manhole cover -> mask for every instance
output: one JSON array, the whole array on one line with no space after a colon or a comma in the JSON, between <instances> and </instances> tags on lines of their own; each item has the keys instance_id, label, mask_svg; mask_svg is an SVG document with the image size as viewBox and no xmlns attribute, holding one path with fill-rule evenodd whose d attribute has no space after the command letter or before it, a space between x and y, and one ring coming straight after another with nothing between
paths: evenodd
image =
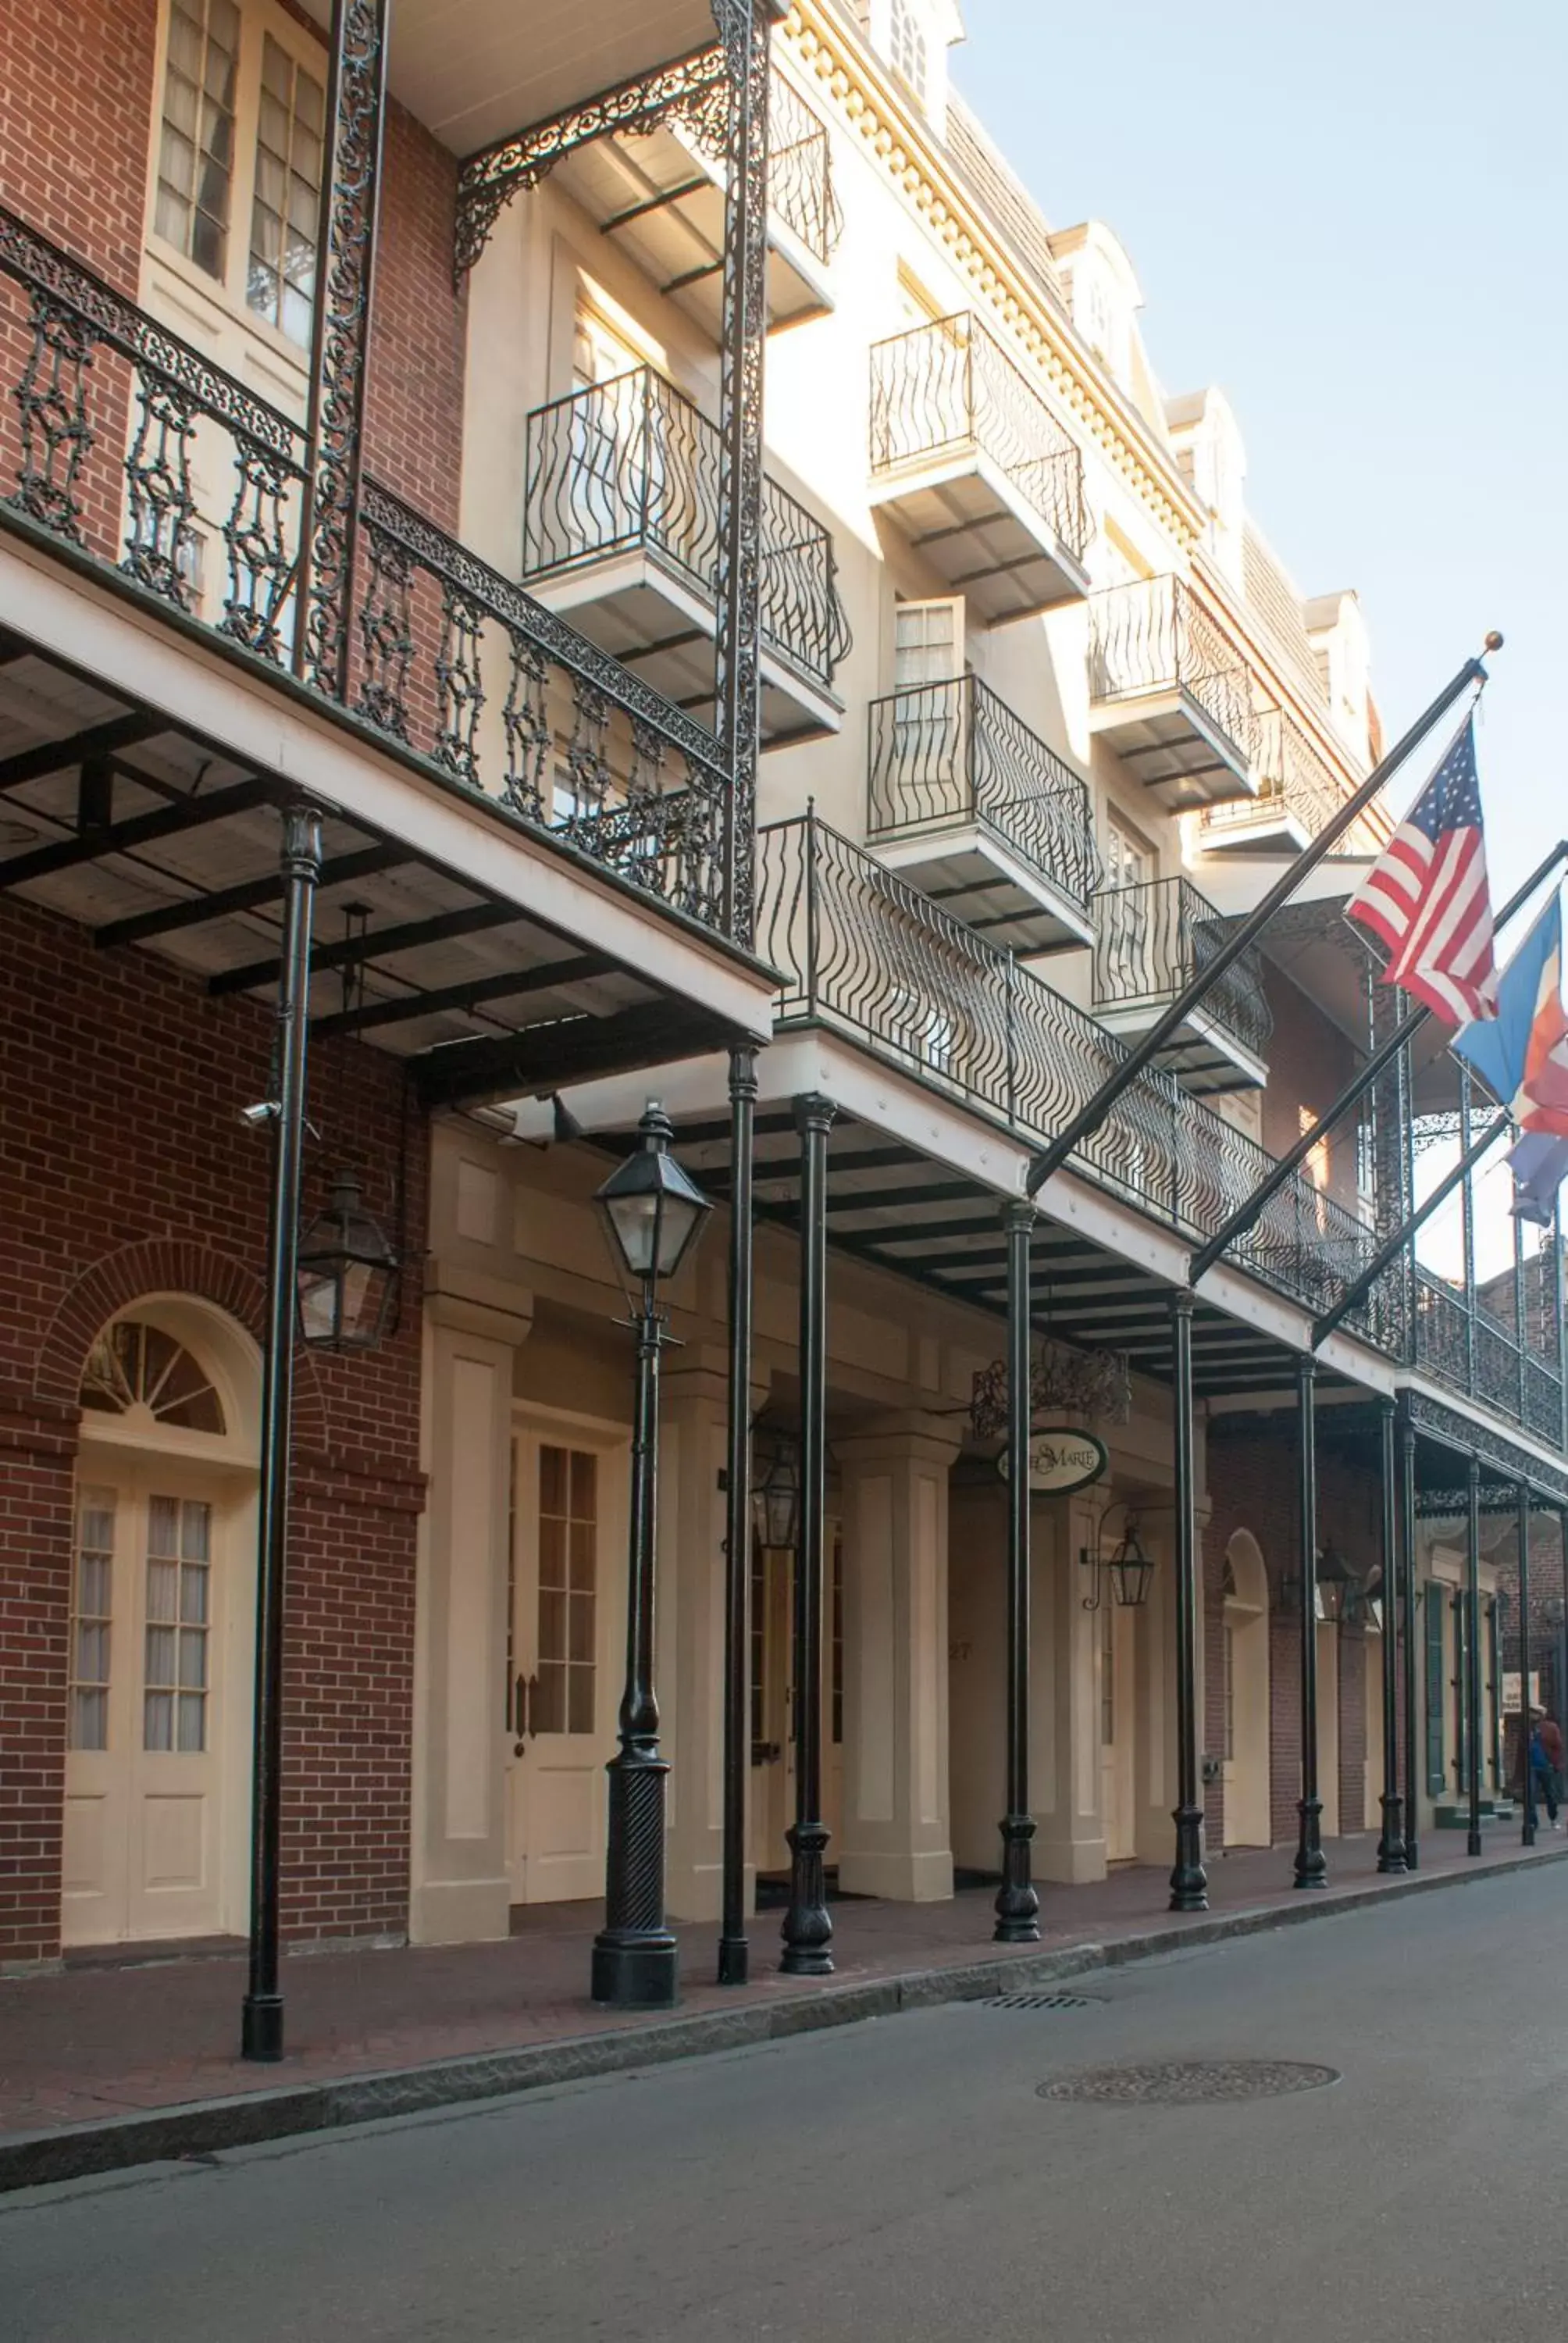
<instances>
[{"instance_id":1,"label":"manhole cover","mask_svg":"<svg viewBox=\"0 0 1568 2343\"><path fill-rule=\"evenodd\" d=\"M1010 2010L1073 2010L1096 2006L1101 1997L1059 1992L1020 1992L990 1998L984 2006L991 2008Z\"/></svg>"},{"instance_id":2,"label":"manhole cover","mask_svg":"<svg viewBox=\"0 0 1568 2343\"><path fill-rule=\"evenodd\" d=\"M1236 2059L1151 2062L1086 2069L1037 2086L1037 2096L1046 2099L1106 2103L1180 2104L1243 2100L1321 2088L1340 2080L1338 2071L1329 2066L1298 2062Z\"/></svg>"}]
</instances>

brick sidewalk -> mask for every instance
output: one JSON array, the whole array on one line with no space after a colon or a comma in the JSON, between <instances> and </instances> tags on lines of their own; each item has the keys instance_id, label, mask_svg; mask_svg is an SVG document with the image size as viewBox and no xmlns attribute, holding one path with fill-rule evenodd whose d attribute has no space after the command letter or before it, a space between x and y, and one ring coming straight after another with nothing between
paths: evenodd
<instances>
[{"instance_id":1,"label":"brick sidewalk","mask_svg":"<svg viewBox=\"0 0 1568 2343\"><path fill-rule=\"evenodd\" d=\"M623 2030L650 2020L596 2011L586 1998L589 1941L599 1918L597 1905L523 1911L510 1942L446 1948L350 1949L288 1960L285 1968L289 2056L280 2067L246 2066L235 2055L244 1972L240 1952L75 1967L0 1984L0 2134L36 2131L156 2108ZM1036 1948L996 1948L990 1942L990 1890L970 1890L945 1905L913 1906L853 1899L834 1905L836 1975L829 1986L778 1975L779 1914L762 1913L752 1926L753 1985L739 1990L711 1984L715 1934L711 1926L682 1926L683 2014L737 2010L910 1973L962 1969L982 1960L1026 1957ZM1042 1889L1042 1951L1162 1936L1176 1943L1204 1921L1167 1913L1164 1871L1129 1865L1097 1885ZM1211 1866L1211 1914L1288 1913L1376 1888L1375 1842L1370 1835L1330 1844L1331 1888L1309 1898L1291 1889L1291 1852L1278 1849L1219 1857ZM1422 1877L1474 1875L1521 1857L1517 1825L1489 1829L1486 1855L1471 1861L1462 1834L1437 1834L1423 1845ZM1533 1861L1568 1853L1568 1840L1546 1835Z\"/></svg>"}]
</instances>

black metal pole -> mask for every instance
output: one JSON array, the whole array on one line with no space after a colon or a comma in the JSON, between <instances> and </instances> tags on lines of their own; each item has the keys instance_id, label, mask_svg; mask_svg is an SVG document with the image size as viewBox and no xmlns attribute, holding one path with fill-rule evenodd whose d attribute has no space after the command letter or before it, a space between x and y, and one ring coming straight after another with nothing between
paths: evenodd
<instances>
[{"instance_id":1,"label":"black metal pole","mask_svg":"<svg viewBox=\"0 0 1568 2343\"><path fill-rule=\"evenodd\" d=\"M668 1764L659 1752L659 1715L653 1683L656 1624L656 1543L660 1363L665 1333L653 1276L646 1279L637 1330L636 1393L631 1460L626 1681L618 1714L618 1750L607 1767L608 1793L605 1926L594 1939L589 1991L595 2003L629 2009L671 2007L678 1998L678 1948L665 1916L665 1825Z\"/></svg>"},{"instance_id":2,"label":"black metal pole","mask_svg":"<svg viewBox=\"0 0 1568 2343\"><path fill-rule=\"evenodd\" d=\"M1251 1229L1272 1196L1288 1182L1334 1124L1358 1102L1433 1012L1420 1004L1405 1015L1329 1107L1312 1123L1191 1261L1189 1281L1195 1286L1231 1244ZM1494 917L1499 929L1512 918L1558 864L1568 858L1568 840L1558 843Z\"/></svg>"},{"instance_id":3,"label":"black metal pole","mask_svg":"<svg viewBox=\"0 0 1568 2343\"><path fill-rule=\"evenodd\" d=\"M1388 779L1467 688L1485 679L1486 671L1480 659L1472 659L1455 676L1303 851L1296 856L1250 915L1239 923L1112 1074L1032 1162L1025 1184L1031 1197L1102 1122L1117 1100L1161 1053L1187 1018L1251 946L1278 910L1371 803ZM1501 648L1501 636L1488 636L1486 649Z\"/></svg>"},{"instance_id":4,"label":"black metal pole","mask_svg":"<svg viewBox=\"0 0 1568 2343\"><path fill-rule=\"evenodd\" d=\"M267 1258L267 1320L263 1371L253 1746L250 1926L247 1986L242 2009L242 2057L272 2064L284 2056L284 2007L279 1981L279 1933L283 1666L300 1186L307 1067L309 965L314 900L322 859L320 816L312 807L296 805L284 813L285 927L278 995L278 1096L272 1103L272 1164Z\"/></svg>"},{"instance_id":5,"label":"black metal pole","mask_svg":"<svg viewBox=\"0 0 1568 2343\"><path fill-rule=\"evenodd\" d=\"M1532 1713L1530 1682L1530 1582L1531 1492L1527 1483L1520 1483L1516 1489L1520 1625L1522 1780L1523 1795L1522 1845L1533 1845L1536 1839L1534 1785L1531 1770ZM1503 1786L1500 1778L1497 1785L1500 1795Z\"/></svg>"},{"instance_id":6,"label":"black metal pole","mask_svg":"<svg viewBox=\"0 0 1568 2343\"><path fill-rule=\"evenodd\" d=\"M1472 1454L1467 1463L1467 1567L1464 1612L1466 1624L1463 1701L1469 1715L1466 1740L1466 1765L1468 1805L1467 1854L1477 1857L1483 1851L1481 1823L1481 1684L1479 1567L1480 1562L1480 1472L1478 1460Z\"/></svg>"},{"instance_id":7,"label":"black metal pole","mask_svg":"<svg viewBox=\"0 0 1568 2343\"><path fill-rule=\"evenodd\" d=\"M821 1682L826 1457L826 1190L829 1134L838 1110L827 1098L813 1093L795 1101L796 1122L801 1136L799 1367L801 1403L801 1477L799 1534L794 1592L794 1673L795 1820L787 1835L791 1855L789 1901L782 1926L782 1970L792 1975L831 1975L832 1923L827 1907L824 1860L829 1835L821 1818Z\"/></svg>"},{"instance_id":8,"label":"black metal pole","mask_svg":"<svg viewBox=\"0 0 1568 2343\"><path fill-rule=\"evenodd\" d=\"M749 1759L750 1498L750 1383L752 1333L754 1124L758 1090L755 1052L743 1048L730 1053L731 1164L729 1276L729 1328L725 1621L724 1634L722 1887L717 1978L720 1985L744 1985L749 1979L749 1950L745 1908L746 1802Z\"/></svg>"},{"instance_id":9,"label":"black metal pole","mask_svg":"<svg viewBox=\"0 0 1568 2343\"><path fill-rule=\"evenodd\" d=\"M1327 1865L1321 1835L1322 1804L1318 1783L1316 1607L1317 1516L1315 1474L1315 1362L1309 1353L1298 1360L1299 1427L1299 1523L1301 1614L1300 1691L1301 1722L1301 1787L1298 1846L1294 1865L1294 1885L1303 1890L1327 1886Z\"/></svg>"},{"instance_id":10,"label":"black metal pole","mask_svg":"<svg viewBox=\"0 0 1568 2343\"><path fill-rule=\"evenodd\" d=\"M1467 1146L1462 1157L1428 1196L1381 1245L1365 1269L1359 1273L1333 1307L1316 1321L1311 1332L1313 1348L1319 1347L1371 1291L1388 1266L1461 1183L1467 1183L1477 1160L1510 1128L1511 1113L1503 1108L1479 1138Z\"/></svg>"},{"instance_id":11,"label":"black metal pole","mask_svg":"<svg viewBox=\"0 0 1568 2343\"><path fill-rule=\"evenodd\" d=\"M1030 1204L1019 1200L1005 1206L1008 1292L1008 1411L1006 1713L1006 1811L1000 1825L1003 1876L995 1901L994 1940L1006 1943L1038 1941L1040 1898L1031 1880L1031 1844L1036 1826L1030 1808L1030 1505L1029 1452L1031 1418L1030 1324L1031 1240L1035 1213Z\"/></svg>"},{"instance_id":12,"label":"black metal pole","mask_svg":"<svg viewBox=\"0 0 1568 2343\"><path fill-rule=\"evenodd\" d=\"M1170 1909L1193 1912L1208 1908L1207 1880L1201 1858L1203 1811L1200 1802L1199 1725L1196 1679L1199 1598L1199 1553L1192 1353L1193 1294L1180 1288L1170 1295L1173 1345L1173 1455L1178 1805L1173 1814L1176 1834L1174 1864L1170 1878Z\"/></svg>"},{"instance_id":13,"label":"black metal pole","mask_svg":"<svg viewBox=\"0 0 1568 2343\"><path fill-rule=\"evenodd\" d=\"M1402 1395L1397 1403L1397 1442L1399 1463L1399 1503L1402 1627L1402 1684L1404 1702L1404 1855L1407 1872L1419 1869L1419 1758L1416 1551L1415 1430L1410 1414L1408 1396Z\"/></svg>"},{"instance_id":14,"label":"black metal pole","mask_svg":"<svg viewBox=\"0 0 1568 2343\"><path fill-rule=\"evenodd\" d=\"M1398 1634L1400 1576L1395 1405L1391 1398L1381 1402L1381 1553L1382 1581L1382 1627L1380 1654L1382 1668L1383 1789L1381 1802L1382 1824L1376 1862L1379 1874L1403 1874L1407 1868L1399 1770L1400 1744L1398 1725Z\"/></svg>"}]
</instances>

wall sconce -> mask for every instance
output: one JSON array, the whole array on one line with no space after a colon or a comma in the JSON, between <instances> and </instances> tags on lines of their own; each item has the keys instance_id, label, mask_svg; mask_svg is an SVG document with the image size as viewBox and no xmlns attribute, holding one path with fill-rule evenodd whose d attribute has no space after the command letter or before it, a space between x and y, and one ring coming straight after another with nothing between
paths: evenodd
<instances>
[{"instance_id":1,"label":"wall sconce","mask_svg":"<svg viewBox=\"0 0 1568 2343\"><path fill-rule=\"evenodd\" d=\"M1093 1613L1101 1607L1105 1577L1109 1576L1113 1598L1119 1607L1140 1608L1145 1606L1155 1567L1138 1540L1136 1516L1129 1514L1123 1535L1108 1556L1099 1544L1094 1550L1081 1548L1080 1565L1094 1572L1092 1594L1083 1599L1083 1608Z\"/></svg>"}]
</instances>

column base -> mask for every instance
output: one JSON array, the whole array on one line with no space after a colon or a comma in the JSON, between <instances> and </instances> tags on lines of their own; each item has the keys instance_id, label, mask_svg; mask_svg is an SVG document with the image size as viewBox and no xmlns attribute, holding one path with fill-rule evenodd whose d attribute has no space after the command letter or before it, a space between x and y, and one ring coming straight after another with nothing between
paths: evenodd
<instances>
[{"instance_id":1,"label":"column base","mask_svg":"<svg viewBox=\"0 0 1568 2343\"><path fill-rule=\"evenodd\" d=\"M438 1945L505 1940L509 1936L511 1896L510 1882L504 1878L469 1881L425 1881L412 1889L409 1905L409 1943L416 1945Z\"/></svg>"},{"instance_id":2,"label":"column base","mask_svg":"<svg viewBox=\"0 0 1568 2343\"><path fill-rule=\"evenodd\" d=\"M719 1943L717 1975L717 1983L721 1986L745 1986L749 1980L749 1945L747 1936L721 1936Z\"/></svg>"},{"instance_id":3,"label":"column base","mask_svg":"<svg viewBox=\"0 0 1568 2343\"><path fill-rule=\"evenodd\" d=\"M1402 1798L1385 1795L1381 1801L1383 1814L1383 1830L1378 1845L1377 1872L1383 1875L1402 1875L1407 1868L1402 1814Z\"/></svg>"},{"instance_id":4,"label":"column base","mask_svg":"<svg viewBox=\"0 0 1568 2343\"><path fill-rule=\"evenodd\" d=\"M1003 1879L995 1900L996 1923L992 1941L1003 1943L1030 1943L1040 1941L1039 1910L1040 1902L1030 1877L1031 1843L1035 1829L1033 1818L1026 1815L1009 1814L1000 1825L1003 1845Z\"/></svg>"},{"instance_id":5,"label":"column base","mask_svg":"<svg viewBox=\"0 0 1568 2343\"><path fill-rule=\"evenodd\" d=\"M784 1947L779 1967L784 1974L822 1977L833 1974L834 1966L829 1949L834 1927L827 1906L823 1858L830 1837L826 1826L818 1821L793 1825L785 1835L791 1850L790 1901L780 1930Z\"/></svg>"},{"instance_id":6,"label":"column base","mask_svg":"<svg viewBox=\"0 0 1568 2343\"><path fill-rule=\"evenodd\" d=\"M606 1931L596 1938L592 1952L590 1997L596 2005L630 2010L675 2007L678 2001L678 1949L674 1938L667 1934L650 1935Z\"/></svg>"},{"instance_id":7,"label":"column base","mask_svg":"<svg viewBox=\"0 0 1568 2343\"><path fill-rule=\"evenodd\" d=\"M256 2063L279 2063L284 2057L284 2001L280 1993L245 1996L242 2012L242 2059Z\"/></svg>"},{"instance_id":8,"label":"column base","mask_svg":"<svg viewBox=\"0 0 1568 2343\"><path fill-rule=\"evenodd\" d=\"M1328 1883L1326 1857L1321 1843L1322 1801L1313 1798L1299 1802L1300 1834L1294 1865L1293 1885L1297 1889L1312 1891L1325 1888Z\"/></svg>"},{"instance_id":9,"label":"column base","mask_svg":"<svg viewBox=\"0 0 1568 2343\"><path fill-rule=\"evenodd\" d=\"M857 1853L847 1848L840 1851L838 1866L839 1886L844 1892L878 1897L884 1900L912 1903L951 1900L953 1894L953 1859L950 1849L915 1852L862 1850Z\"/></svg>"},{"instance_id":10,"label":"column base","mask_svg":"<svg viewBox=\"0 0 1568 2343\"><path fill-rule=\"evenodd\" d=\"M1179 1806L1171 1815L1176 1827L1176 1858L1170 1878L1171 1895L1169 1907L1172 1912L1192 1912L1208 1910L1207 1877L1201 1860L1202 1809L1193 1806Z\"/></svg>"}]
</instances>

